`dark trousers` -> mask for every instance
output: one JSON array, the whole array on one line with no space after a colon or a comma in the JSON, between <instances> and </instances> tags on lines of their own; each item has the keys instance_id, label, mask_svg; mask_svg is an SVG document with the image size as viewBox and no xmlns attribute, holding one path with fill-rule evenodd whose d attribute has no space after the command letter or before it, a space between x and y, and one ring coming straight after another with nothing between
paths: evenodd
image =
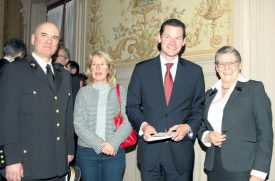
<instances>
[{"instance_id":1,"label":"dark trousers","mask_svg":"<svg viewBox=\"0 0 275 181\"><path fill-rule=\"evenodd\" d=\"M78 146L77 149L76 160L76 164L80 167L81 171L81 180L84 181L122 181L124 171L125 167L125 153L124 149L120 148L116 156L110 156L103 154L97 154L93 149L80 146Z\"/></svg>"},{"instance_id":2,"label":"dark trousers","mask_svg":"<svg viewBox=\"0 0 275 181\"><path fill-rule=\"evenodd\" d=\"M24 181L66 181L65 178L65 176L61 177L56 177L49 179L44 179L30 180L24 180L24 178L21 179ZM7 179L2 177L2 181L7 181L5 180Z\"/></svg>"},{"instance_id":3,"label":"dark trousers","mask_svg":"<svg viewBox=\"0 0 275 181\"><path fill-rule=\"evenodd\" d=\"M192 181L192 169L190 172L186 172L182 174L179 174L176 169L172 160L172 156L171 156L168 143L164 142L162 147L161 156L158 163L157 164L153 170L147 170L140 167L142 181ZM192 164L194 163L189 163Z\"/></svg>"},{"instance_id":4,"label":"dark trousers","mask_svg":"<svg viewBox=\"0 0 275 181\"><path fill-rule=\"evenodd\" d=\"M248 181L250 176L250 171L240 172L230 172L224 169L224 168L221 161L221 148L217 147L215 149L215 154L214 167L212 171L206 171L208 177L208 181Z\"/></svg>"},{"instance_id":5,"label":"dark trousers","mask_svg":"<svg viewBox=\"0 0 275 181\"><path fill-rule=\"evenodd\" d=\"M61 176L63 177L57 177L46 179L40 179L28 180L24 180L24 178L21 179L24 181L67 181L65 180L66 176ZM1 181L6 181L6 178L2 177L1 179L0 177L0 181L3 180Z\"/></svg>"}]
</instances>

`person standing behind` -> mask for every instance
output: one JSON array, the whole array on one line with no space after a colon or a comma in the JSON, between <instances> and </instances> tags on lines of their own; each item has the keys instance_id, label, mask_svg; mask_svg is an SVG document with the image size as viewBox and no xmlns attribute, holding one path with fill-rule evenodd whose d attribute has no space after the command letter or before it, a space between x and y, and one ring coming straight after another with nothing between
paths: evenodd
<instances>
[{"instance_id":1,"label":"person standing behind","mask_svg":"<svg viewBox=\"0 0 275 181\"><path fill-rule=\"evenodd\" d=\"M131 132L132 128L125 113L126 96L127 94L125 89L120 86L121 102L121 112L124 119L122 124L116 129L114 122L114 118L120 111L120 107L116 90L115 68L109 55L101 51L98 51L91 54L89 58L89 62L87 67L88 85L80 89L76 97L74 115L74 121L75 131L78 137L78 142L76 158L76 164L81 168L82 176L82 181L122 181L122 179L125 167L125 152L123 148L120 148L120 144L124 141Z\"/></svg>"},{"instance_id":2,"label":"person standing behind","mask_svg":"<svg viewBox=\"0 0 275 181\"><path fill-rule=\"evenodd\" d=\"M4 73L0 79L0 131L1 135L0 139L4 146L5 162L6 164L4 174L8 181L33 180L37 180L64 181L68 167L68 163L74 158L74 131L73 126L71 82L70 74L64 69L52 62L51 58L57 48L59 40L59 32L57 26L51 23L46 22L39 25L31 37L31 42L34 47L32 55L25 58L24 61L16 61L7 65Z\"/></svg>"},{"instance_id":3,"label":"person standing behind","mask_svg":"<svg viewBox=\"0 0 275 181\"><path fill-rule=\"evenodd\" d=\"M64 69L67 63L68 63L70 59L70 55L69 51L66 47L62 46L58 49L58 50L54 56L55 60L55 63L57 63L64 67Z\"/></svg>"},{"instance_id":4,"label":"person standing behind","mask_svg":"<svg viewBox=\"0 0 275 181\"><path fill-rule=\"evenodd\" d=\"M158 37L158 41L161 48L160 55L152 59L140 62L135 67L129 84L126 109L128 117L137 130L144 136L138 140L138 148L137 153L138 163L140 167L142 180L147 181L160 180L175 181L179 180L184 181L191 181L194 161L194 143L197 131L200 127L203 110L204 98L204 79L201 67L189 61L179 57L179 54L186 42L185 31L185 25L179 19L167 19L161 26ZM174 133L171 140L167 140L154 142L149 142L152 135L156 135L160 132Z\"/></svg>"},{"instance_id":5,"label":"person standing behind","mask_svg":"<svg viewBox=\"0 0 275 181\"><path fill-rule=\"evenodd\" d=\"M11 62L14 61L15 58L18 57L22 58L25 57L27 51L25 43L21 40L16 38L11 38L4 44L3 53L4 57L0 59L0 76L4 70L4 68L6 64Z\"/></svg>"},{"instance_id":6,"label":"person standing behind","mask_svg":"<svg viewBox=\"0 0 275 181\"><path fill-rule=\"evenodd\" d=\"M264 181L269 172L272 154L273 142L272 116L271 107L271 103L266 93L262 82L244 79L241 75L241 58L240 54L234 47L228 46L224 46L217 51L215 57L215 67L220 79L206 94L205 107L204 115L202 124L198 133L198 137L207 148L206 152L205 165L206 172L208 176L208 181Z\"/></svg>"}]
</instances>

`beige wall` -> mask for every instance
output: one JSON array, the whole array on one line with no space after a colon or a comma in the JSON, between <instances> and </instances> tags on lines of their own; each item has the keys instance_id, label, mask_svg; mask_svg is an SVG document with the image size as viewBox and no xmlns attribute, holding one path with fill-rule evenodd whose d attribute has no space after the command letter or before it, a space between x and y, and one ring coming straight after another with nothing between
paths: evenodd
<instances>
[{"instance_id":1,"label":"beige wall","mask_svg":"<svg viewBox=\"0 0 275 181\"><path fill-rule=\"evenodd\" d=\"M23 26L23 18L21 13L20 12L20 11L22 7L21 2L17 0L6 0L5 3L4 28L4 41L5 41L10 38L15 37L23 39L23 30L22 32Z\"/></svg>"},{"instance_id":2,"label":"beige wall","mask_svg":"<svg viewBox=\"0 0 275 181\"><path fill-rule=\"evenodd\" d=\"M232 0L226 0L213 1L209 4L204 0L151 0L143 1L137 0L125 1L115 0L111 4L109 0L90 0L88 6L87 39L87 44L86 48L87 52L100 49L108 52L116 62L126 64L144 60L153 57L159 53L156 47L157 41L157 36L160 26L166 18L177 18L182 20L187 26L187 39L185 56L195 59L199 57L208 57L212 55L218 47L232 42L232 22L231 18Z\"/></svg>"},{"instance_id":3,"label":"beige wall","mask_svg":"<svg viewBox=\"0 0 275 181\"><path fill-rule=\"evenodd\" d=\"M1 51L0 53L0 57L2 57L2 51L5 40L6 41L10 38L15 37L19 38L23 40L23 18L21 12L20 14L20 10L22 7L21 2L17 0L1 0L0 3L0 47Z\"/></svg>"}]
</instances>

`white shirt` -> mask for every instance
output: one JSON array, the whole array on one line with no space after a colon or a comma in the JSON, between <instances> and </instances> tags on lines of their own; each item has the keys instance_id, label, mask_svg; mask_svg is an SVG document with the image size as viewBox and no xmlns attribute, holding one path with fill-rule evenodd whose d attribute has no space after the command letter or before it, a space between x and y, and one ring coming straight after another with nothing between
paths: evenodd
<instances>
[{"instance_id":1,"label":"white shirt","mask_svg":"<svg viewBox=\"0 0 275 181\"><path fill-rule=\"evenodd\" d=\"M53 61L51 59L48 63L46 62L38 56L33 52L32 51L32 55L40 66L46 75L47 69L46 68L47 64L49 64L51 68L53 74L54 74L53 67L51 62Z\"/></svg>"},{"instance_id":2,"label":"white shirt","mask_svg":"<svg viewBox=\"0 0 275 181\"><path fill-rule=\"evenodd\" d=\"M208 120L214 130L214 131L221 132L222 125L223 111L226 104L229 98L235 87L237 82L232 85L227 92L223 98L221 92L222 86L222 82L220 79L219 81L215 83L212 87L212 90L217 89L217 91L218 91L209 108L208 113ZM264 179L266 178L267 175L268 174L257 170L252 170L250 174L261 178ZM203 144L207 147L211 147L211 143L207 142L205 139L206 135L210 132L209 131L205 131L203 134L202 139ZM248 80L242 77L242 76L238 76L238 81L243 82L247 82Z\"/></svg>"},{"instance_id":3,"label":"white shirt","mask_svg":"<svg viewBox=\"0 0 275 181\"><path fill-rule=\"evenodd\" d=\"M171 62L169 62L166 60L165 59L161 54L160 56L160 60L162 73L163 83L164 85L164 80L167 69L166 65L165 64L169 63L173 63L173 64L170 70L170 71L171 74L174 82L176 74L177 69L178 59L179 59L178 56Z\"/></svg>"}]
</instances>

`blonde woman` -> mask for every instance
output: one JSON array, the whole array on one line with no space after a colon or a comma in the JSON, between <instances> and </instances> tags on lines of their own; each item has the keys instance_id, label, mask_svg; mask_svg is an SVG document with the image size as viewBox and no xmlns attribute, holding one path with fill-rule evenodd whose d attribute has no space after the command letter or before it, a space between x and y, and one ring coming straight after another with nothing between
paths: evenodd
<instances>
[{"instance_id":1,"label":"blonde woman","mask_svg":"<svg viewBox=\"0 0 275 181\"><path fill-rule=\"evenodd\" d=\"M90 55L87 69L88 85L80 89L76 97L74 115L74 121L75 131L78 137L78 141L76 161L82 172L82 181L107 181L121 181L125 167L125 151L119 145L124 141L131 132L132 128L125 113L126 95L126 91L124 88L120 87L122 113L124 120L120 127L116 130L113 119L120 111L118 99L116 92L116 81L115 76L116 70L109 55L101 51L97 51Z\"/></svg>"}]
</instances>

